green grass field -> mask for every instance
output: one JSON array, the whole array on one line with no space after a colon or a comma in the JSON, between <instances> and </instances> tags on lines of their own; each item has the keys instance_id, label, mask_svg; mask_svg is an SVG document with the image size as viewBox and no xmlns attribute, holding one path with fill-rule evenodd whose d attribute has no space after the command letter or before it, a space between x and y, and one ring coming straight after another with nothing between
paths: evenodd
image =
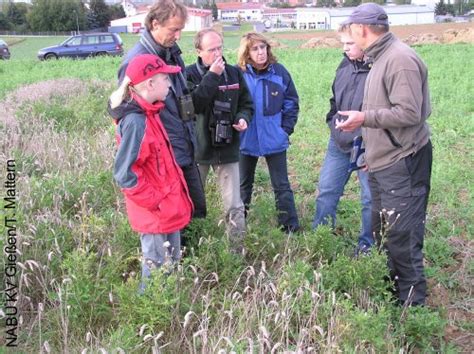
<instances>
[{"instance_id":1,"label":"green grass field","mask_svg":"<svg viewBox=\"0 0 474 354\"><path fill-rule=\"evenodd\" d=\"M417 51L428 65L433 112L429 120L434 148L434 161L425 246L425 259L430 295L426 308L401 309L393 303L384 278L387 274L385 256L377 252L358 259L350 258L358 236L360 213L357 181L352 178L340 203L336 234L325 228L311 230L317 182L328 139L325 115L329 106L330 86L341 55L338 49L296 49L297 40L287 49L277 49L276 54L292 75L300 96L300 114L289 152L289 169L303 231L289 238L277 229L273 198L268 172L262 162L257 169L255 190L245 243L247 254L243 259L227 252L219 195L212 178L207 188L209 215L205 221L193 222L188 233L193 240L180 268L169 276L159 271L143 296L137 294L140 265L138 236L129 229L120 192L112 181L112 167L115 147L114 128L106 110L107 99L116 84L116 71L122 59L105 57L79 60L38 61L35 54L39 48L60 42L61 38L27 39L12 45L12 60L0 62L0 101L2 133L0 154L5 177L7 159L15 159L19 200L15 211L20 254L17 281L19 285L18 305L23 321L18 330L18 352L159 352L327 352L467 352L472 350L472 260L474 135L473 67L466 64L466 58L474 57L474 46L461 44L417 47ZM225 57L235 63L239 34L226 35ZM184 35L181 42L186 63L195 61L190 35ZM126 48L130 48L138 37L123 36ZM7 345L6 327L1 327L0 345ZM2 221L1 233L6 236L7 230ZM0 243L3 250L6 240L2 236Z\"/></svg>"}]
</instances>

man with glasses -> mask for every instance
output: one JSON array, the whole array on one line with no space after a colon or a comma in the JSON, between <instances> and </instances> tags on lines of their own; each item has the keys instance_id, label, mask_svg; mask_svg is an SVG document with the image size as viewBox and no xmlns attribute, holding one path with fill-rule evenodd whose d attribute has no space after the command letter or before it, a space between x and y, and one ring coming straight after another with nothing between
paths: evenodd
<instances>
[{"instance_id":1,"label":"man with glasses","mask_svg":"<svg viewBox=\"0 0 474 354\"><path fill-rule=\"evenodd\" d=\"M369 182L372 198L372 229L378 241L382 243L387 251L389 266L400 303L406 305L421 305L425 304L426 290L422 250L425 228L426 212L430 186L432 158L432 148L429 128L426 121L431 112L427 67L415 51L396 38L389 30L388 16L382 7L374 3L366 3L357 7L344 24L348 27L354 41L374 63L366 81L362 111L343 111L338 113L348 118L336 122L336 128L351 132L361 126L366 149L366 161L369 171Z\"/></svg>"},{"instance_id":2,"label":"man with glasses","mask_svg":"<svg viewBox=\"0 0 474 354\"><path fill-rule=\"evenodd\" d=\"M242 250L242 240L245 233L245 222L244 207L240 194L239 157L239 133L246 129L253 114L253 103L242 75L239 70L232 66L226 64L223 54L223 39L220 33L210 28L199 31L195 36L194 43L198 57L196 63L187 67L186 71L197 116L197 124L196 128L198 144L195 156L198 163L201 177L204 186L211 166L216 174L225 210L226 229L232 251L239 254Z\"/></svg>"}]
</instances>

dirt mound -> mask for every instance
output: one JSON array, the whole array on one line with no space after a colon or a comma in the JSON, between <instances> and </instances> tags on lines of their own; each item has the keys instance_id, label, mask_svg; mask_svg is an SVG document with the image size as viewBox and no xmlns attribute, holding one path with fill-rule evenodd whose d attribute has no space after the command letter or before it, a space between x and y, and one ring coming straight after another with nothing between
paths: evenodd
<instances>
[{"instance_id":1,"label":"dirt mound","mask_svg":"<svg viewBox=\"0 0 474 354\"><path fill-rule=\"evenodd\" d=\"M322 38L312 38L306 42L307 43L302 44L300 48L339 48L341 47L341 43L338 39L331 37L324 37Z\"/></svg>"},{"instance_id":2,"label":"dirt mound","mask_svg":"<svg viewBox=\"0 0 474 354\"><path fill-rule=\"evenodd\" d=\"M459 30L455 29L450 29L446 30L443 34L443 43L461 43L459 42L468 43L474 43L474 28L468 28Z\"/></svg>"},{"instance_id":3,"label":"dirt mound","mask_svg":"<svg viewBox=\"0 0 474 354\"><path fill-rule=\"evenodd\" d=\"M411 35L402 41L411 46L415 45L434 44L440 44L441 42L439 38L435 34L431 33L426 33L422 34L416 35Z\"/></svg>"},{"instance_id":4,"label":"dirt mound","mask_svg":"<svg viewBox=\"0 0 474 354\"><path fill-rule=\"evenodd\" d=\"M408 38L413 35L418 37L422 34L432 34L438 37L441 43L452 43L453 38L456 37L455 41L473 43L474 41L472 37L474 29L472 27L472 23L434 23L432 24L406 25L400 26L391 26L390 31L394 33L399 39ZM272 36L278 39L295 40L304 40L308 41L314 38L333 38L337 39L337 32L333 30L321 31L306 30L304 31L297 31L290 33L276 33ZM447 31L451 31L451 39L446 40L444 33ZM341 48L342 46L339 42L336 47Z\"/></svg>"},{"instance_id":5,"label":"dirt mound","mask_svg":"<svg viewBox=\"0 0 474 354\"><path fill-rule=\"evenodd\" d=\"M272 39L269 40L269 43L272 48L285 48L289 47L287 45L283 44L277 40L272 38Z\"/></svg>"}]
</instances>

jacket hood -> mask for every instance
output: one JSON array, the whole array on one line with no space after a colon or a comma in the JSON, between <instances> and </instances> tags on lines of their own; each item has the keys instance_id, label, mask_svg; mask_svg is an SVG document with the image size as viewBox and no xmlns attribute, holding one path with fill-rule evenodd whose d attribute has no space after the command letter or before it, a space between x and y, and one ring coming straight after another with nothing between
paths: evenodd
<instances>
[{"instance_id":1,"label":"jacket hood","mask_svg":"<svg viewBox=\"0 0 474 354\"><path fill-rule=\"evenodd\" d=\"M370 71L370 69L373 63L372 59L368 57L364 57L362 61L360 60L352 60L348 57L346 53L343 53L343 60L340 65L339 67L340 67L344 66L344 62L346 62L350 64L355 72L362 71Z\"/></svg>"},{"instance_id":2,"label":"jacket hood","mask_svg":"<svg viewBox=\"0 0 474 354\"><path fill-rule=\"evenodd\" d=\"M164 102L157 102L153 104L146 101L139 96L132 92L132 96L129 100L124 101L117 107L111 108L109 100L107 109L112 118L117 122L126 116L132 113L137 113L141 114L149 112L153 114L161 110L164 106Z\"/></svg>"},{"instance_id":3,"label":"jacket hood","mask_svg":"<svg viewBox=\"0 0 474 354\"><path fill-rule=\"evenodd\" d=\"M127 115L131 113L143 113L143 109L139 106L137 102L133 100L126 100L128 101L123 101L118 107L112 108L111 109L110 102L109 100L107 107L108 112L112 118L118 122L121 119Z\"/></svg>"}]
</instances>

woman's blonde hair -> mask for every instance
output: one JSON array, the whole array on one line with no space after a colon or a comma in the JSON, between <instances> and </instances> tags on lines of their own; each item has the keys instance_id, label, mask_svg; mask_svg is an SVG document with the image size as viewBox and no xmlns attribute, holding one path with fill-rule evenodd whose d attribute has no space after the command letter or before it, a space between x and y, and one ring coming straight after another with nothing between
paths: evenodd
<instances>
[{"instance_id":1,"label":"woman's blonde hair","mask_svg":"<svg viewBox=\"0 0 474 354\"><path fill-rule=\"evenodd\" d=\"M250 32L242 36L239 47L238 52L238 60L237 62L240 68L244 71L246 71L246 64L254 64L250 57L250 49L255 43L262 42L267 46L267 61L265 67L269 65L277 62L277 58L273 55L270 43L266 37L258 33L254 32Z\"/></svg>"}]
</instances>

